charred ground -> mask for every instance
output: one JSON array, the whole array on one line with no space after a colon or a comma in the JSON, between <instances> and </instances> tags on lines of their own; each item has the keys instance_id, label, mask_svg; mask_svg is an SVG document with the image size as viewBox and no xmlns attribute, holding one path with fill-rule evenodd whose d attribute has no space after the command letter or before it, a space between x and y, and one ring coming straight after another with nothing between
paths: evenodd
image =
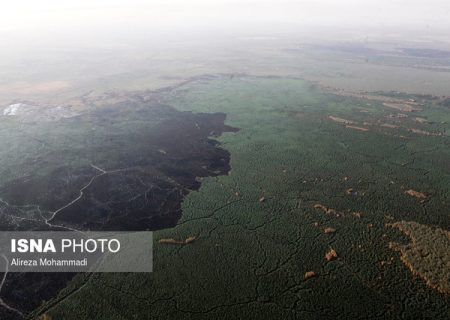
<instances>
[{"instance_id":1,"label":"charred ground","mask_svg":"<svg viewBox=\"0 0 450 320\"><path fill-rule=\"evenodd\" d=\"M66 229L123 231L156 230L175 226L181 215L181 204L185 196L192 190L198 190L202 177L227 174L230 169L230 155L213 137L238 129L223 125L226 115L222 113L202 113L182 112L158 102L163 93L147 94L145 100L138 94L132 94L126 99L82 112L75 116L34 121L36 117L28 113L0 117L2 124L2 162L0 192L0 230L62 230ZM74 274L8 274L1 290L1 297L6 305L14 309L10 311L0 310L3 315L14 319L33 310L43 301L50 299L67 284Z\"/></svg>"}]
</instances>

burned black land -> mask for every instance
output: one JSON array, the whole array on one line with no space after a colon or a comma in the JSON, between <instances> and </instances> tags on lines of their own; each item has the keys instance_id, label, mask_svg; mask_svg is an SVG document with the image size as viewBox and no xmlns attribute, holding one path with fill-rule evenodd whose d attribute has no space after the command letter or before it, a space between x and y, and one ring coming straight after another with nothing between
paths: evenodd
<instances>
[{"instance_id":1,"label":"burned black land","mask_svg":"<svg viewBox=\"0 0 450 320\"><path fill-rule=\"evenodd\" d=\"M2 118L2 136L9 148L9 154L2 159L4 164L0 172L0 230L88 230L129 231L156 230L175 226L181 215L181 204L185 196L192 190L199 190L201 177L224 175L230 171L230 154L213 138L225 132L233 132L238 130L224 124L226 115L222 113L200 113L182 112L158 102L161 92L144 100L136 94L130 95L129 99L80 113L75 116L35 121L28 113L26 117ZM73 274L7 274L1 290L2 306L0 312L2 319L14 319L22 317L59 292L73 276Z\"/></svg>"}]
</instances>

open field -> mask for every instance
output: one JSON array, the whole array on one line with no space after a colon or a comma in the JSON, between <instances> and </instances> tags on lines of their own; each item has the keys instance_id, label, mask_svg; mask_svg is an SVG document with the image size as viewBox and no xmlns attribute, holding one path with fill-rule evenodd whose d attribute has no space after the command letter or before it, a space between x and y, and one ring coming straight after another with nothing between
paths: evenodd
<instances>
[{"instance_id":1,"label":"open field","mask_svg":"<svg viewBox=\"0 0 450 320\"><path fill-rule=\"evenodd\" d=\"M396 91L420 94L447 95L450 84L450 59L446 56L418 56L414 48L437 42L432 38L424 38L417 42L407 42L403 38L375 39L367 44L358 38L345 42L340 37L323 39L307 34L295 34L258 37L236 37L224 36L197 38L186 41L179 39L156 45L157 39L146 39L140 43L132 41L126 45L110 43L88 47L84 46L52 47L41 45L32 48L32 56L24 48L6 48L0 54L0 106L19 100L30 100L42 105L58 105L77 104L79 97L87 94L93 96L111 92L161 89L206 74L244 74L256 76L268 76L301 77L321 85L353 92L362 91ZM437 41L444 53L450 51L450 43Z\"/></svg>"}]
</instances>

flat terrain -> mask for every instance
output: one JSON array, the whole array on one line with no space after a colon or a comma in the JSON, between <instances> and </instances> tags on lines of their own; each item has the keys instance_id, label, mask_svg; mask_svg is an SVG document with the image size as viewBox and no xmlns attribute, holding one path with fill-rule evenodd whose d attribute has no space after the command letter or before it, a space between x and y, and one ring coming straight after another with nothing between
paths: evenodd
<instances>
[{"instance_id":1,"label":"flat terrain","mask_svg":"<svg viewBox=\"0 0 450 320\"><path fill-rule=\"evenodd\" d=\"M441 273L442 268L448 268L448 231L450 227L450 179L449 152L450 112L446 98L393 92L336 93L315 84L291 77L259 77L222 75L198 78L163 93L159 100L181 112L215 114L219 112L226 114L225 124L240 131L223 133L218 139L221 149L229 153L231 170L200 179L202 187L187 194L182 203L182 216L176 225L155 232L154 272L150 274L110 274L78 275L53 299L43 304L34 314L45 314L57 319L222 319L260 319L264 318L305 319L391 318L398 319L424 318L445 319L450 312L450 297L441 288L448 288L448 273ZM430 250L430 241L440 243L436 250L429 251L430 259L443 263L423 266L417 256ZM141 155L139 150L126 154L127 159ZM98 165L106 171L111 168Z\"/></svg>"},{"instance_id":2,"label":"flat terrain","mask_svg":"<svg viewBox=\"0 0 450 320\"><path fill-rule=\"evenodd\" d=\"M126 102L121 101L93 109L75 112L70 108L55 108L19 103L4 107L0 120L1 147L0 190L0 230L119 230L126 231L157 230L175 226L181 215L181 201L190 191L199 189L201 183L200 178L225 174L230 170L230 153L220 147L214 138L225 131L238 131L224 124L225 114L181 112L169 106L159 103L160 93L155 92L150 95L128 95ZM3 319L21 318L45 301L54 297L75 274L31 274L10 273L2 275L0 311Z\"/></svg>"}]
</instances>

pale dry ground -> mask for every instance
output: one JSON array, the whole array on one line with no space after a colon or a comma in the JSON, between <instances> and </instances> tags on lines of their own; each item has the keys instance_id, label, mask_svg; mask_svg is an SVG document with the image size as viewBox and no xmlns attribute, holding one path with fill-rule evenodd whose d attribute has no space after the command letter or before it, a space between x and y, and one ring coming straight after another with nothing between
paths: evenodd
<instances>
[{"instance_id":1,"label":"pale dry ground","mask_svg":"<svg viewBox=\"0 0 450 320\"><path fill-rule=\"evenodd\" d=\"M350 57L328 52L317 51L297 40L290 38L264 37L256 38L233 38L223 42L217 41L203 41L195 43L177 42L159 46L130 46L126 48L78 49L47 50L42 48L30 57L23 55L0 55L0 107L15 101L33 101L40 105L57 105L78 104L74 99L86 94L93 96L111 91L121 91L152 90L175 85L193 77L208 74L243 74L261 76L271 75L278 76L299 77L316 82L324 86L353 92L364 91L395 91L439 95L447 95L450 87L450 72L436 71L420 68L416 65L406 66L383 65L379 62L373 63L356 54Z\"/></svg>"},{"instance_id":2,"label":"pale dry ground","mask_svg":"<svg viewBox=\"0 0 450 320\"><path fill-rule=\"evenodd\" d=\"M437 290L442 293L450 294L450 232L441 228L431 227L414 222L402 221L387 225L400 230L409 237L411 242L407 244L391 243L390 246L392 249L400 252L402 261L412 273L425 281L428 286Z\"/></svg>"},{"instance_id":3,"label":"pale dry ground","mask_svg":"<svg viewBox=\"0 0 450 320\"><path fill-rule=\"evenodd\" d=\"M0 85L0 94L5 94L28 95L49 94L60 91L70 89L70 83L66 81L50 81L46 82L35 83L23 82L17 82L6 84Z\"/></svg>"}]
</instances>

